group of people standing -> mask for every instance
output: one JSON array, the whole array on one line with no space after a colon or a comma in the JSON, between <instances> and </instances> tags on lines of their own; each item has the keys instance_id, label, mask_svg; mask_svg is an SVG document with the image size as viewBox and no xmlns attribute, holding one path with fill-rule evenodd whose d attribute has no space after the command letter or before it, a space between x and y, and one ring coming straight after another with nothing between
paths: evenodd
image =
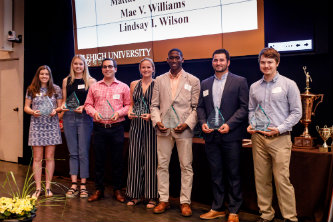
<instances>
[{"instance_id":1,"label":"group of people standing","mask_svg":"<svg viewBox=\"0 0 333 222\"><path fill-rule=\"evenodd\" d=\"M83 198L87 197L86 180L89 176L89 156L90 136L93 132L93 143L95 158L95 191L88 198L89 203L104 198L104 166L107 158L111 160L112 172L112 183L115 199L132 207L145 200L146 208L153 208L153 212L157 214L165 212L169 207L169 164L175 142L177 148L181 172L180 207L182 216L192 216L191 195L193 178L192 159L192 141L194 128L198 121L204 134L206 155L210 166L212 183L213 199L211 210L199 217L203 219L212 219L226 216L226 205L229 213L228 222L239 222L238 213L243 199L241 191L240 164L240 153L245 132L252 134L252 143L256 188L261 216L258 221L265 222L274 220L272 178L273 173L281 213L286 221L297 221L295 194L289 179L289 166L291 151L291 142L290 131L302 116L302 109L299 90L295 82L281 75L277 70L280 60L279 52L271 48L264 48L259 54L259 64L263 77L248 88L247 79L229 72L230 58L229 52L224 49L215 50L212 57L212 66L215 71L214 75L202 81L182 68L184 57L181 50L174 48L168 52L167 62L171 70L155 78L155 63L149 58L143 59L139 64L141 79L132 82L129 87L124 83L116 79L117 65L116 60L109 58L103 59L101 67L104 78L98 82L90 76L85 58L79 55L73 58L69 75L63 81L62 90L53 83L51 71L47 65L39 67L26 95L25 112L32 115L29 134L29 145L33 147L33 169L36 186L34 196L38 197L41 192L41 175L43 152L45 148L46 170L45 196L52 196L51 183L54 167L54 157L55 145L62 143L57 113L63 113L64 131L70 155L70 172L72 184L65 196L70 198L78 195ZM125 115L130 119L128 168L127 183L125 195L121 191L122 186L124 127ZM267 131L255 130L248 123L259 104L272 122ZM218 129L211 129L207 123L208 117L216 107L221 113L225 121ZM43 97L48 97L53 107L52 113L43 116L38 109ZM72 112L67 109L66 100L74 91L81 105ZM169 127L166 119L170 118L170 111L177 117L177 126ZM147 108L145 113L137 115L135 106L143 101ZM107 157L107 151L111 151L111 156ZM80 176L80 187L77 181Z\"/></svg>"}]
</instances>

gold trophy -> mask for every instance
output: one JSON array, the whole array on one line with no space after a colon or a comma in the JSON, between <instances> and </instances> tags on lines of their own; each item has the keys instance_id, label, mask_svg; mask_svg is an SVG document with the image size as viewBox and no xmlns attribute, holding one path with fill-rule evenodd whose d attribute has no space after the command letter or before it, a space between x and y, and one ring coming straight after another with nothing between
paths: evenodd
<instances>
[{"instance_id":1,"label":"gold trophy","mask_svg":"<svg viewBox=\"0 0 333 222\"><path fill-rule=\"evenodd\" d=\"M331 149L332 151L333 143L333 126L330 127L331 133L331 138L332 140L331 145Z\"/></svg>"},{"instance_id":2,"label":"gold trophy","mask_svg":"<svg viewBox=\"0 0 333 222\"><path fill-rule=\"evenodd\" d=\"M324 152L328 152L328 146L326 142L331 136L331 132L332 134L330 127L329 129L326 125L323 128L319 128L319 126L316 126L317 131L322 139L323 139L324 142L322 146L319 147L319 151Z\"/></svg>"},{"instance_id":3,"label":"gold trophy","mask_svg":"<svg viewBox=\"0 0 333 222\"><path fill-rule=\"evenodd\" d=\"M307 67L303 65L303 69L306 77L306 85L305 92L301 94L302 108L302 117L300 121L304 126L304 130L302 134L298 137L295 137L294 142L294 147L297 148L311 149L314 145L313 141L315 138L310 135L309 132L308 127L311 122L311 118L312 114L314 116L318 105L323 101L323 98L324 94L313 94L309 92L310 87L309 86L310 80L312 83L312 79L309 73L309 72L306 71ZM318 100L315 106L314 107L314 103L317 99Z\"/></svg>"}]
</instances>

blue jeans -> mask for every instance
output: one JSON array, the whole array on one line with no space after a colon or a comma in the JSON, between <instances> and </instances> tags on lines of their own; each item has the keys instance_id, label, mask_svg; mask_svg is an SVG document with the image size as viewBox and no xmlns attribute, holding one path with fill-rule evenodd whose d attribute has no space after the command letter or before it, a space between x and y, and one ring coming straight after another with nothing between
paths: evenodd
<instances>
[{"instance_id":1,"label":"blue jeans","mask_svg":"<svg viewBox=\"0 0 333 222\"><path fill-rule=\"evenodd\" d=\"M89 178L89 152L91 136L92 131L93 127L93 122L91 116L87 115L85 111L81 114L70 111L64 113L63 120L64 132L66 139L68 148L70 155L70 159L69 163L70 167L70 175L78 175L80 170L80 178Z\"/></svg>"}]
</instances>

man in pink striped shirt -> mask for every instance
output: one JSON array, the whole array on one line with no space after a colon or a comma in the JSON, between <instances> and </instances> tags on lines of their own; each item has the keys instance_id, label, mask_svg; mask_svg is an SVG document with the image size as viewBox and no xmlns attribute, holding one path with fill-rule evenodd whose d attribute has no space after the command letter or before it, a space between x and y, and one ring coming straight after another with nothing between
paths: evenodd
<instances>
[{"instance_id":1,"label":"man in pink striped shirt","mask_svg":"<svg viewBox=\"0 0 333 222\"><path fill-rule=\"evenodd\" d=\"M88 198L89 203L90 202L98 200L104 197L104 166L107 150L111 150L112 178L112 184L114 192L114 196L118 201L122 202L126 201L121 191L122 180L121 182L123 159L122 159L124 136L124 129L123 122L128 112L130 104L130 91L128 86L114 77L117 70L117 64L115 60L108 58L102 61L102 71L104 78L90 87L85 104L85 109L88 114L93 117L94 121L94 129L93 127L94 137L93 143L95 154L95 185L96 189L95 193Z\"/></svg>"}]
</instances>

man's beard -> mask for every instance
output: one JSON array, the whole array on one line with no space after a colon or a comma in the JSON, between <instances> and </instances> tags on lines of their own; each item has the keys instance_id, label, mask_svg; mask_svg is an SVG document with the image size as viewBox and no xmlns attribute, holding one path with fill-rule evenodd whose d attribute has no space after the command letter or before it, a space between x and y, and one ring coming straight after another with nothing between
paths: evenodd
<instances>
[{"instance_id":1,"label":"man's beard","mask_svg":"<svg viewBox=\"0 0 333 222\"><path fill-rule=\"evenodd\" d=\"M215 69L215 72L218 73L222 73L226 71L227 69L227 67L222 67L222 70Z\"/></svg>"}]
</instances>

